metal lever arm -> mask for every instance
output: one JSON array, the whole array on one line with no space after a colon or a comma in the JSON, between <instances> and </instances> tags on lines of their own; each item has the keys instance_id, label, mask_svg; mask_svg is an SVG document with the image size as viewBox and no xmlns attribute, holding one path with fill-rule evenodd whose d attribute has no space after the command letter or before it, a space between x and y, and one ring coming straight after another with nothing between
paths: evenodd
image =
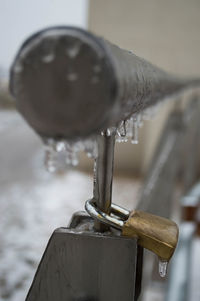
<instances>
[{"instance_id":1,"label":"metal lever arm","mask_svg":"<svg viewBox=\"0 0 200 301\"><path fill-rule=\"evenodd\" d=\"M112 200L112 187L113 175L114 155L115 135L114 131L110 136L107 136L105 132L104 135L100 135L97 137L98 151L98 156L94 163L95 164L94 173L94 198L99 209L106 213L110 213L111 204ZM105 231L108 227L105 227L105 224L100 223L96 221L95 224L95 228L100 231Z\"/></svg>"}]
</instances>

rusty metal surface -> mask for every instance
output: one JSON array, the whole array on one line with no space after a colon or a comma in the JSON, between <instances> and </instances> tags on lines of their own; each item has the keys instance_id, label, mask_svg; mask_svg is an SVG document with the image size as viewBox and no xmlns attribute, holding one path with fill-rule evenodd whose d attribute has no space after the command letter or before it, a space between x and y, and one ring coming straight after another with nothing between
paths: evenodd
<instances>
[{"instance_id":1,"label":"rusty metal surface","mask_svg":"<svg viewBox=\"0 0 200 301\"><path fill-rule=\"evenodd\" d=\"M47 137L75 139L98 133L103 129L115 125L132 114L141 111L147 107L175 94L186 88L195 86L200 84L200 79L180 79L168 74L132 53L122 49L88 32L72 27L56 27L43 30L30 37L21 47L11 69L10 85L11 91L17 101L17 107L28 122L41 136Z\"/></svg>"}]
</instances>

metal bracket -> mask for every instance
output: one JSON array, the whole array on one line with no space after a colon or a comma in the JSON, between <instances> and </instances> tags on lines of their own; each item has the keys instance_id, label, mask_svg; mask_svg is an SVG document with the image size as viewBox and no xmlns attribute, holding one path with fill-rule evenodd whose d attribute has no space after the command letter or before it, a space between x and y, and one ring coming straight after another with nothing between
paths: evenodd
<instances>
[{"instance_id":1,"label":"metal bracket","mask_svg":"<svg viewBox=\"0 0 200 301\"><path fill-rule=\"evenodd\" d=\"M140 292L141 275L137 272L141 270L142 256L142 250L137 244L137 240L122 237L116 232L98 233L93 230L94 220L82 212L74 215L70 224L75 228L59 228L53 233L39 266L26 300L27 301L98 301L130 301L137 300Z\"/></svg>"}]
</instances>

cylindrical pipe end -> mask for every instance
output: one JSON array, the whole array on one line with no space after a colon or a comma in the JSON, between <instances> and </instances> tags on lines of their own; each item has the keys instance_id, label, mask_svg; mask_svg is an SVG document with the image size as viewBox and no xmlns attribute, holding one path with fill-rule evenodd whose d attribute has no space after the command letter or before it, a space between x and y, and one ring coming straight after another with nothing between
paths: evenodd
<instances>
[{"instance_id":1,"label":"cylindrical pipe end","mask_svg":"<svg viewBox=\"0 0 200 301\"><path fill-rule=\"evenodd\" d=\"M56 27L44 30L37 33L32 36L23 44L16 57L11 69L10 78L10 90L16 99L17 107L23 116L27 121L42 137L58 139L64 138L69 139L84 137L98 132L102 129L109 125L109 118L111 111L115 110L115 103L117 92L117 87L114 68L108 52L104 44L104 41L85 31L77 28L69 27Z\"/></svg>"}]
</instances>

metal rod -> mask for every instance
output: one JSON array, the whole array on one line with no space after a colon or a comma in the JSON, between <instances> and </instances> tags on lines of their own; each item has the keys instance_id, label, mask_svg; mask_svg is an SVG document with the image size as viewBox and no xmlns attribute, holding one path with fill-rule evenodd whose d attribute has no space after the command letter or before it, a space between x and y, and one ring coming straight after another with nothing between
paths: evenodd
<instances>
[{"instance_id":1,"label":"metal rod","mask_svg":"<svg viewBox=\"0 0 200 301\"><path fill-rule=\"evenodd\" d=\"M164 99L191 87L200 86L200 79L188 79L176 77L165 72L130 52L120 48L103 39L81 29L63 26L45 29L35 34L25 41L18 53L12 66L10 76L10 87L12 95L16 98L18 109L31 126L43 137L52 137L56 139L64 138L69 139L76 139L99 133L109 127L117 125L120 121L128 118L131 114L136 113Z\"/></svg>"},{"instance_id":2,"label":"metal rod","mask_svg":"<svg viewBox=\"0 0 200 301\"><path fill-rule=\"evenodd\" d=\"M99 135L97 139L98 147L98 156L95 163L96 165L95 171L94 192L94 196L95 202L97 206L101 211L106 213L110 213L111 204L112 200L112 186L113 174L114 154L115 136L115 132L111 133L109 137L104 131L104 135ZM108 227L97 221L95 224L95 228L99 231L105 231Z\"/></svg>"}]
</instances>

